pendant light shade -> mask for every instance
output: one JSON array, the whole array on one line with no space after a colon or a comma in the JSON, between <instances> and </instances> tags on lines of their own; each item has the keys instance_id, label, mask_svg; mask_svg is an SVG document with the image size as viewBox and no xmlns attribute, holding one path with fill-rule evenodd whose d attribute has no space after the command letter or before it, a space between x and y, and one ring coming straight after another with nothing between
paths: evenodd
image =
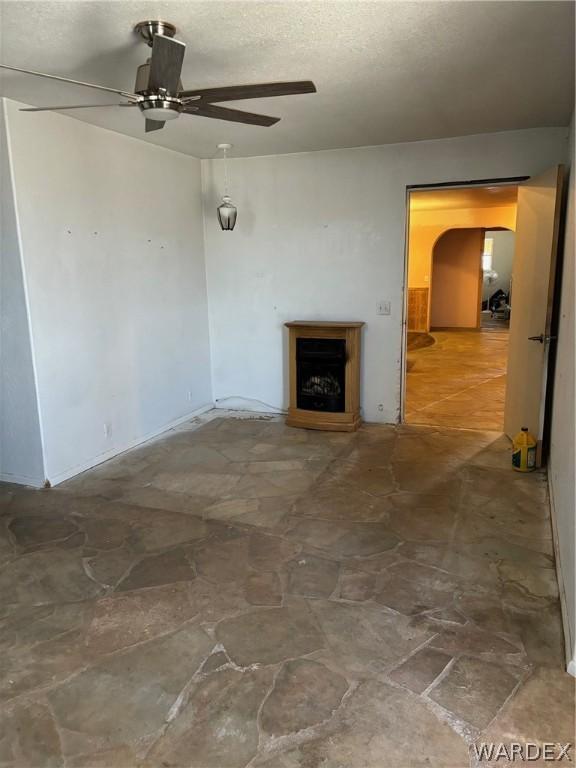
<instances>
[{"instance_id":1,"label":"pendant light shade","mask_svg":"<svg viewBox=\"0 0 576 768\"><path fill-rule=\"evenodd\" d=\"M222 203L217 209L218 219L222 230L233 230L236 222L237 214L237 208L233 205L229 196L224 196L222 199Z\"/></svg>"},{"instance_id":2,"label":"pendant light shade","mask_svg":"<svg viewBox=\"0 0 576 768\"><path fill-rule=\"evenodd\" d=\"M232 203L231 199L228 195L228 180L229 182L227 163L227 151L233 146L230 144L219 144L218 149L223 151L224 167L224 194L221 205L217 209L218 219L222 230L232 231L236 223L237 215L237 209Z\"/></svg>"}]
</instances>

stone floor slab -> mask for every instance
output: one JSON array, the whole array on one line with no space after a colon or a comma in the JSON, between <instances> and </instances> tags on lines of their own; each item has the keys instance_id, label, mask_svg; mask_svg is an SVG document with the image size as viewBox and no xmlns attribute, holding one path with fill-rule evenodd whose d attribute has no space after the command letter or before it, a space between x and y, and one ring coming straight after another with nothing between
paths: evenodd
<instances>
[{"instance_id":1,"label":"stone floor slab","mask_svg":"<svg viewBox=\"0 0 576 768\"><path fill-rule=\"evenodd\" d=\"M59 552L57 557L52 551L41 551L25 555L5 565L0 571L0 604L20 603L29 605L80 600L96 597L103 592L103 588L89 577L84 569L81 556L73 551L64 550Z\"/></svg>"},{"instance_id":2,"label":"stone floor slab","mask_svg":"<svg viewBox=\"0 0 576 768\"><path fill-rule=\"evenodd\" d=\"M283 736L311 727L331 718L335 710L339 707L343 697L348 689L348 683L343 676L330 670L322 664L310 660L303 659L286 662L275 680L274 688L264 703L261 714L261 723L264 731L273 736Z\"/></svg>"},{"instance_id":3,"label":"stone floor slab","mask_svg":"<svg viewBox=\"0 0 576 768\"><path fill-rule=\"evenodd\" d=\"M405 768L462 768L468 764L468 752L465 742L451 728L448 724L438 719L419 698L412 694L375 681L367 681L361 685L347 702L342 723L325 737L307 743L299 750L300 754L294 764L300 768L311 766L345 766L349 768L379 768L383 766L401 766Z\"/></svg>"},{"instance_id":4,"label":"stone floor slab","mask_svg":"<svg viewBox=\"0 0 576 768\"><path fill-rule=\"evenodd\" d=\"M301 602L286 607L265 609L244 614L238 617L223 620L216 628L216 636L232 660L240 666L249 666L253 664L274 664L284 660L308 654L323 647L324 640L314 621L313 617L305 603Z\"/></svg>"},{"instance_id":5,"label":"stone floor slab","mask_svg":"<svg viewBox=\"0 0 576 768\"><path fill-rule=\"evenodd\" d=\"M457 717L478 728L485 728L496 715L518 683L518 677L510 668L468 657L462 657L457 660L439 683L429 694L431 698Z\"/></svg>"},{"instance_id":6,"label":"stone floor slab","mask_svg":"<svg viewBox=\"0 0 576 768\"><path fill-rule=\"evenodd\" d=\"M0 710L0 765L10 768L19 768L23 766L30 768L60 768L63 764L63 757L61 751L60 738L50 710L45 704L39 703L27 704L23 703Z\"/></svg>"},{"instance_id":7,"label":"stone floor slab","mask_svg":"<svg viewBox=\"0 0 576 768\"><path fill-rule=\"evenodd\" d=\"M239 671L228 669L210 675L191 690L187 705L155 746L149 756L149 764L188 768L243 768L256 754L259 740L256 720L259 708L272 682L272 670Z\"/></svg>"},{"instance_id":8,"label":"stone floor slab","mask_svg":"<svg viewBox=\"0 0 576 768\"><path fill-rule=\"evenodd\" d=\"M120 592L188 581L195 579L195 573L190 555L186 550L179 548L161 554L148 556L136 563L125 578L121 581L116 589Z\"/></svg>"},{"instance_id":9,"label":"stone floor slab","mask_svg":"<svg viewBox=\"0 0 576 768\"><path fill-rule=\"evenodd\" d=\"M251 605L272 606L277 606L281 604L282 600L282 588L278 574L272 571L265 571L247 575L246 583L246 599Z\"/></svg>"},{"instance_id":10,"label":"stone floor slab","mask_svg":"<svg viewBox=\"0 0 576 768\"><path fill-rule=\"evenodd\" d=\"M391 679L416 693L421 693L432 684L452 659L450 655L425 647L411 656L397 668L390 673Z\"/></svg>"},{"instance_id":11,"label":"stone floor slab","mask_svg":"<svg viewBox=\"0 0 576 768\"><path fill-rule=\"evenodd\" d=\"M73 754L93 750L97 745L103 748L136 744L161 728L181 691L210 652L213 643L202 629L191 627L182 629L171 635L133 648L123 653L99 661L48 694L48 699L60 730L68 733L64 738L64 752Z\"/></svg>"},{"instance_id":12,"label":"stone floor slab","mask_svg":"<svg viewBox=\"0 0 576 768\"><path fill-rule=\"evenodd\" d=\"M561 668L537 670L519 691L504 711L500 713L478 741L510 744L512 742L524 743L531 742L541 745L548 742L564 745L569 743L573 745L567 754L573 763L576 758L574 743L575 680ZM551 764L550 761L539 760L529 762L541 768ZM489 768L502 764L502 760L486 762ZM568 764L566 759L563 764Z\"/></svg>"},{"instance_id":13,"label":"stone floor slab","mask_svg":"<svg viewBox=\"0 0 576 768\"><path fill-rule=\"evenodd\" d=\"M85 641L87 647L92 654L101 655L122 649L139 642L150 640L156 636L174 631L195 616L196 612L190 601L186 584L172 584L167 586L159 587L102 598L94 603L91 613Z\"/></svg>"},{"instance_id":14,"label":"stone floor slab","mask_svg":"<svg viewBox=\"0 0 576 768\"><path fill-rule=\"evenodd\" d=\"M288 583L287 590L289 594L307 597L329 597L335 589L338 578L339 566L337 562L303 553L296 559L289 562L287 566Z\"/></svg>"},{"instance_id":15,"label":"stone floor slab","mask_svg":"<svg viewBox=\"0 0 576 768\"><path fill-rule=\"evenodd\" d=\"M456 586L455 579L443 571L413 563L406 564L400 563L391 566L379 580L377 587L376 601L381 604L406 615L413 615L427 611L446 607L451 604Z\"/></svg>"},{"instance_id":16,"label":"stone floor slab","mask_svg":"<svg viewBox=\"0 0 576 768\"><path fill-rule=\"evenodd\" d=\"M394 548L399 542L399 538L392 532L388 526L380 523L349 523L333 522L325 520L306 520L293 521L289 536L292 540L301 542L316 549L331 552L333 556L350 557L368 557Z\"/></svg>"},{"instance_id":17,"label":"stone floor slab","mask_svg":"<svg viewBox=\"0 0 576 768\"><path fill-rule=\"evenodd\" d=\"M374 675L396 664L433 635L432 631L424 625L417 625L407 618L392 615L381 610L378 606L367 604L336 603L331 601L313 600L310 604L326 639L332 653L345 670L360 677Z\"/></svg>"}]
</instances>

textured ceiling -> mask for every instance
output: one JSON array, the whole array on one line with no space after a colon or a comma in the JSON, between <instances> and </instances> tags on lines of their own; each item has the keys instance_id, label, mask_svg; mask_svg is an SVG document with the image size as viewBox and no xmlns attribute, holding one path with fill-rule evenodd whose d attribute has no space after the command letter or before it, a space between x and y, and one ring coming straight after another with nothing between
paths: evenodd
<instances>
[{"instance_id":1,"label":"textured ceiling","mask_svg":"<svg viewBox=\"0 0 576 768\"><path fill-rule=\"evenodd\" d=\"M410 195L410 211L455 209L472 208L482 208L517 204L518 189L516 185L495 186L468 188L456 188L425 191L413 191Z\"/></svg>"},{"instance_id":2,"label":"textured ceiling","mask_svg":"<svg viewBox=\"0 0 576 768\"><path fill-rule=\"evenodd\" d=\"M147 136L138 110L98 109L67 114L82 120L199 157L214 157L216 143L233 142L233 156L248 156L400 142L522 128L568 125L573 105L574 9L573 2L347 2L343 1L211 2L29 2L13 0L1 3L1 62L132 90L137 65L145 61L149 49L131 33L135 23L146 18L164 18L179 27L177 37L187 44L182 80L186 88L313 78L319 93L237 103L233 106L282 117L281 123L269 128L240 125L186 115ZM71 103L108 103L106 94L5 71L0 75L0 94L36 106Z\"/></svg>"}]
</instances>

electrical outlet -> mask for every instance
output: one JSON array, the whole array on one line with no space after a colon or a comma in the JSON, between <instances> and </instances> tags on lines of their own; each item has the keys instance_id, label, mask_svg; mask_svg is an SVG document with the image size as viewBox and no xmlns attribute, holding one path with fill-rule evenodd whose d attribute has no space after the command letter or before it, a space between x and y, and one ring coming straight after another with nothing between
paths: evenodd
<instances>
[{"instance_id":1,"label":"electrical outlet","mask_svg":"<svg viewBox=\"0 0 576 768\"><path fill-rule=\"evenodd\" d=\"M192 400L192 394L191 390L188 390L187 395L187 399L190 403Z\"/></svg>"},{"instance_id":2,"label":"electrical outlet","mask_svg":"<svg viewBox=\"0 0 576 768\"><path fill-rule=\"evenodd\" d=\"M106 422L103 426L104 434L105 438L109 439L111 436L112 430L112 426L110 422Z\"/></svg>"},{"instance_id":3,"label":"electrical outlet","mask_svg":"<svg viewBox=\"0 0 576 768\"><path fill-rule=\"evenodd\" d=\"M384 315L388 316L391 315L391 302L383 300L379 302L378 307L377 313L380 315Z\"/></svg>"},{"instance_id":4,"label":"electrical outlet","mask_svg":"<svg viewBox=\"0 0 576 768\"><path fill-rule=\"evenodd\" d=\"M378 404L378 406L377 407L379 412L383 412L384 408L383 404Z\"/></svg>"}]
</instances>

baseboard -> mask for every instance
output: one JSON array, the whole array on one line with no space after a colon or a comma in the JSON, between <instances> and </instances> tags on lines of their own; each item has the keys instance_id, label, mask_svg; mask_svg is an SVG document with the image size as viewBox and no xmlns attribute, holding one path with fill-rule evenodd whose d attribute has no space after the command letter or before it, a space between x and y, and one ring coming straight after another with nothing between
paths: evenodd
<instances>
[{"instance_id":1,"label":"baseboard","mask_svg":"<svg viewBox=\"0 0 576 768\"><path fill-rule=\"evenodd\" d=\"M79 474L140 445L173 429L196 417L213 409L215 403L210 403L202 406L152 432L97 456L89 460L48 478L51 485L55 486Z\"/></svg>"},{"instance_id":2,"label":"baseboard","mask_svg":"<svg viewBox=\"0 0 576 768\"><path fill-rule=\"evenodd\" d=\"M559 593L560 604L565 646L565 656L567 672L576 678L576 659L573 658L574 652L574 639L572 635L570 622L568 618L564 575L559 554L558 537L556 518L553 486L551 480L551 474L548 470L548 485L550 505L554 552Z\"/></svg>"},{"instance_id":3,"label":"baseboard","mask_svg":"<svg viewBox=\"0 0 576 768\"><path fill-rule=\"evenodd\" d=\"M44 479L36 478L8 473L0 473L0 482L22 485L36 488L40 488L44 487L45 481Z\"/></svg>"}]
</instances>

